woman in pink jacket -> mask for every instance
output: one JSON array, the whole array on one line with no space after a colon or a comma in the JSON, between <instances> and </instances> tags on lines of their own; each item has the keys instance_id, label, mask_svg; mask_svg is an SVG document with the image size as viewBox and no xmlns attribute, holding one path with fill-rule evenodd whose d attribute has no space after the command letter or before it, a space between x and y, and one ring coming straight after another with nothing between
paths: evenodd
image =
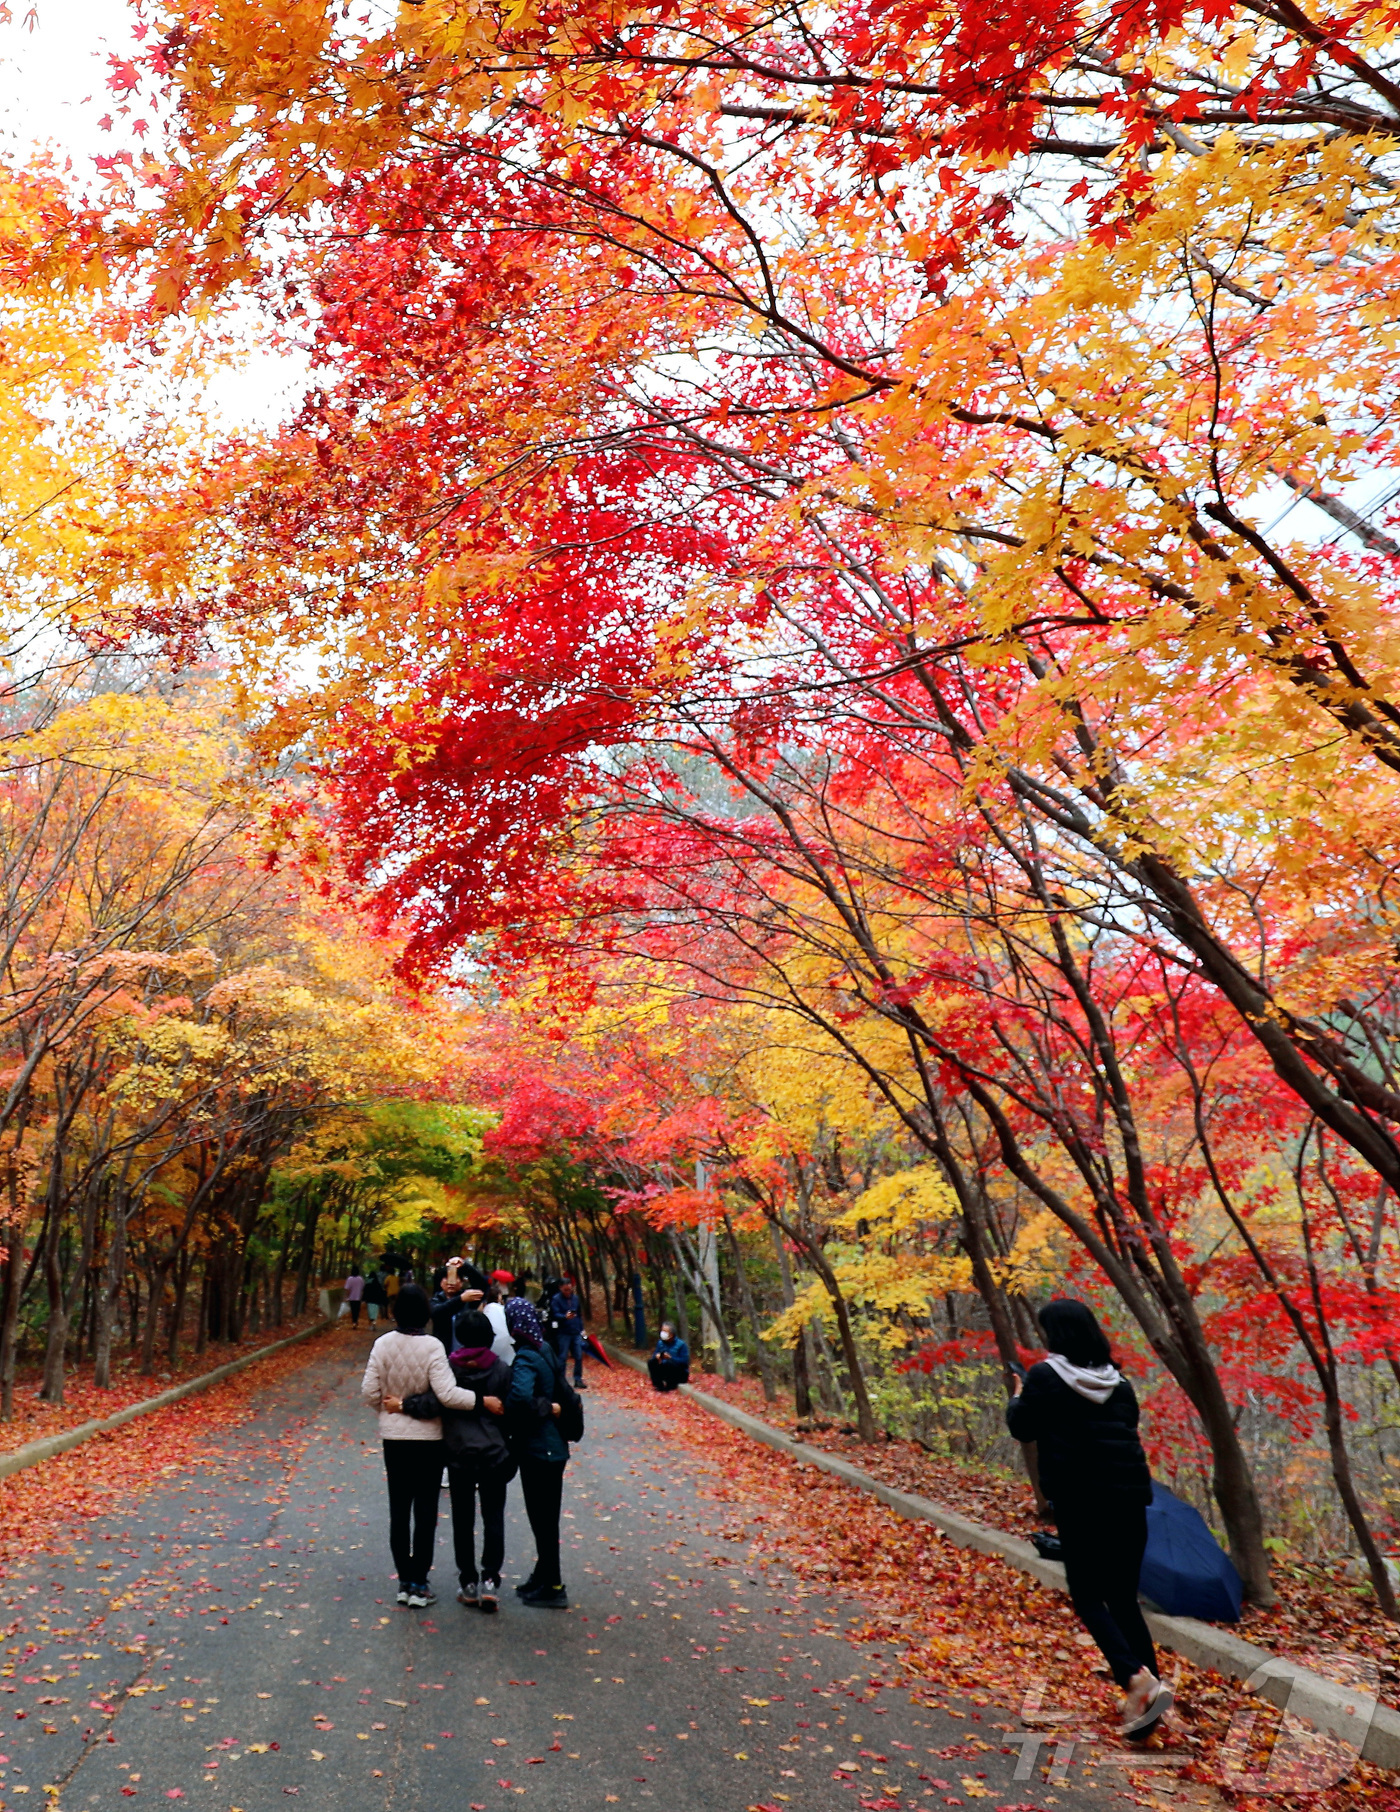
<instances>
[{"instance_id":1,"label":"woman in pink jacket","mask_svg":"<svg viewBox=\"0 0 1400 1812\"><path fill-rule=\"evenodd\" d=\"M443 1407L470 1411L477 1405L475 1392L458 1387L440 1341L429 1332L430 1304L423 1290L411 1285L400 1290L393 1303L397 1330L382 1335L373 1344L362 1385L362 1396L379 1414L379 1433L382 1440L390 1509L390 1548L398 1576L397 1603L423 1609L436 1601L428 1582L432 1564L445 1450L440 1419L420 1420L401 1414L403 1399L431 1389Z\"/></svg>"}]
</instances>

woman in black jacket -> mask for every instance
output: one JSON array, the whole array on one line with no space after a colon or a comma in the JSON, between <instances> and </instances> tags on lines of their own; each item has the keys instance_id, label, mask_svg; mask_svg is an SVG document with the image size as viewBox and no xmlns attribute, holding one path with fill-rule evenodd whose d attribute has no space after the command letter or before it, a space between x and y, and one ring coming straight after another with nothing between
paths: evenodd
<instances>
[{"instance_id":1,"label":"woman in black jacket","mask_svg":"<svg viewBox=\"0 0 1400 1812\"><path fill-rule=\"evenodd\" d=\"M1059 1299L1038 1314L1049 1356L1014 1383L1006 1414L1009 1430L1018 1443L1036 1442L1042 1485L1052 1504L1060 1536L1068 1586L1074 1609L1100 1648L1124 1696L1123 1734L1140 1739L1149 1734L1172 1704L1172 1690L1159 1679L1153 1643L1138 1603L1138 1580L1147 1537L1146 1509L1153 1495L1148 1465L1137 1431L1139 1410L1132 1388L1112 1363L1108 1341L1091 1311L1081 1302Z\"/></svg>"},{"instance_id":2,"label":"woman in black jacket","mask_svg":"<svg viewBox=\"0 0 1400 1812\"><path fill-rule=\"evenodd\" d=\"M453 1330L457 1344L447 1359L459 1386L476 1394L476 1409L440 1411L451 1503L454 1555L459 1573L458 1602L494 1613L498 1607L504 1552L504 1515L508 1483L517 1470L508 1446L502 1417L511 1382L511 1368L492 1351L494 1330L484 1314L470 1309L458 1316ZM418 1417L439 1414L432 1392L403 1401L403 1413ZM475 1553L475 1518L479 1497L482 1523L480 1574Z\"/></svg>"}]
</instances>

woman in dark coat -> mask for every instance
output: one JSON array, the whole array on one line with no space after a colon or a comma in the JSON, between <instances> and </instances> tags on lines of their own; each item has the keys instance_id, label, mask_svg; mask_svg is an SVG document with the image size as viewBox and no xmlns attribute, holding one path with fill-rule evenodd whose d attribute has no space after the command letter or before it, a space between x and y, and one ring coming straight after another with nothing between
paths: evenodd
<instances>
[{"instance_id":1,"label":"woman in dark coat","mask_svg":"<svg viewBox=\"0 0 1400 1812\"><path fill-rule=\"evenodd\" d=\"M1141 1739L1149 1734L1172 1704L1172 1690L1159 1679L1153 1643L1138 1603L1138 1580L1147 1537L1146 1510L1153 1494L1148 1466L1137 1431L1139 1412L1133 1389L1112 1363L1108 1341L1091 1311L1081 1302L1059 1299L1038 1314L1049 1356L1015 1384L1006 1414L1009 1430L1018 1443L1036 1442L1042 1486L1054 1509L1073 1608L1100 1648L1124 1696L1123 1734Z\"/></svg>"},{"instance_id":2,"label":"woman in dark coat","mask_svg":"<svg viewBox=\"0 0 1400 1812\"><path fill-rule=\"evenodd\" d=\"M524 1603L541 1608L569 1608L560 1568L560 1526L563 1478L570 1455L569 1445L559 1430L561 1402L568 1388L558 1358L548 1342L539 1310L517 1296L506 1303L507 1326L516 1346L507 1410L525 1505L538 1553L530 1578L516 1589Z\"/></svg>"}]
</instances>

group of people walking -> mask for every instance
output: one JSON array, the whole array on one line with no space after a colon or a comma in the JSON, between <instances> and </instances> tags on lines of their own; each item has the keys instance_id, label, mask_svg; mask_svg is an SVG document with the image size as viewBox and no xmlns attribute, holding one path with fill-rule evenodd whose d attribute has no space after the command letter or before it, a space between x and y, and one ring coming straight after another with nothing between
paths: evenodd
<instances>
[{"instance_id":1,"label":"group of people walking","mask_svg":"<svg viewBox=\"0 0 1400 1812\"><path fill-rule=\"evenodd\" d=\"M505 1511L509 1482L518 1476L536 1550L534 1567L515 1592L530 1607L568 1608L560 1557L560 1524L564 1475L572 1443L583 1437L582 1309L568 1279L544 1298L553 1328L507 1272L496 1272L488 1279L460 1259L446 1265L434 1298L416 1283L401 1283L392 1298L394 1329L374 1340L364 1376L361 1395L378 1413L389 1499L391 1552L398 1577L397 1602L421 1609L437 1601L430 1582L444 1469L449 1492L460 1604L494 1614L500 1601L505 1549ZM574 1358L575 1384L568 1382L566 1359ZM480 1553L475 1540L478 1509L481 1523Z\"/></svg>"},{"instance_id":2,"label":"group of people walking","mask_svg":"<svg viewBox=\"0 0 1400 1812\"><path fill-rule=\"evenodd\" d=\"M359 1326L362 1309L372 1327L382 1315L388 1315L402 1282L413 1282L411 1268L403 1279L392 1269L375 1269L366 1275L356 1266L351 1271L345 1282L342 1301L347 1305L353 1325Z\"/></svg>"},{"instance_id":3,"label":"group of people walking","mask_svg":"<svg viewBox=\"0 0 1400 1812\"><path fill-rule=\"evenodd\" d=\"M388 1299L396 1326L372 1345L361 1393L378 1413L390 1507L390 1540L400 1604L421 1609L436 1602L430 1581L444 1468L450 1496L459 1603L494 1613L501 1595L507 1486L517 1475L537 1552L531 1574L515 1589L526 1606L568 1608L560 1555L561 1494L571 1446L583 1434L583 1312L578 1296L567 1278L532 1304L506 1271L487 1278L460 1259L445 1266L436 1296L399 1277ZM1054 1510L1071 1602L1123 1691L1123 1734L1140 1739L1155 1729L1172 1704L1137 1597L1153 1486L1138 1431L1139 1408L1132 1387L1113 1363L1108 1340L1092 1312L1082 1303L1059 1299L1038 1314L1048 1358L1013 1377L1006 1424L1018 1443L1035 1444L1040 1480ZM666 1322L648 1363L656 1390L671 1391L689 1378L689 1347Z\"/></svg>"}]
</instances>

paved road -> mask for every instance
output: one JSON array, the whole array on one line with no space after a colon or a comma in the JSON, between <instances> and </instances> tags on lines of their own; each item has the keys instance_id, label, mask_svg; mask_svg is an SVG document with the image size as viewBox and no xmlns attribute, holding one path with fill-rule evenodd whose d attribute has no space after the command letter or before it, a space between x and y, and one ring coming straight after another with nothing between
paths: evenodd
<instances>
[{"instance_id":1,"label":"paved road","mask_svg":"<svg viewBox=\"0 0 1400 1812\"><path fill-rule=\"evenodd\" d=\"M38 1557L5 1582L0 1704L0 1812L186 1803L205 1812L266 1812L274 1806L482 1812L676 1808L681 1812L854 1812L857 1807L1056 1805L1070 1812L1122 1804L1115 1781L1016 1779L1015 1713L971 1704L935 1712L885 1684L898 1657L842 1637L861 1607L753 1568L733 1515L702 1496L710 1462L665 1436L665 1406L640 1420L596 1390L566 1489L565 1568L575 1608L566 1614L524 1609L508 1594L496 1619L458 1607L441 1526L435 1610L412 1614L393 1605L380 1455L357 1389L367 1342L344 1330L269 1399L254 1422L224 1437L198 1468L143 1496L131 1512L90 1522L73 1553ZM522 1578L532 1555L515 1487L511 1491L507 1573Z\"/></svg>"}]
</instances>

